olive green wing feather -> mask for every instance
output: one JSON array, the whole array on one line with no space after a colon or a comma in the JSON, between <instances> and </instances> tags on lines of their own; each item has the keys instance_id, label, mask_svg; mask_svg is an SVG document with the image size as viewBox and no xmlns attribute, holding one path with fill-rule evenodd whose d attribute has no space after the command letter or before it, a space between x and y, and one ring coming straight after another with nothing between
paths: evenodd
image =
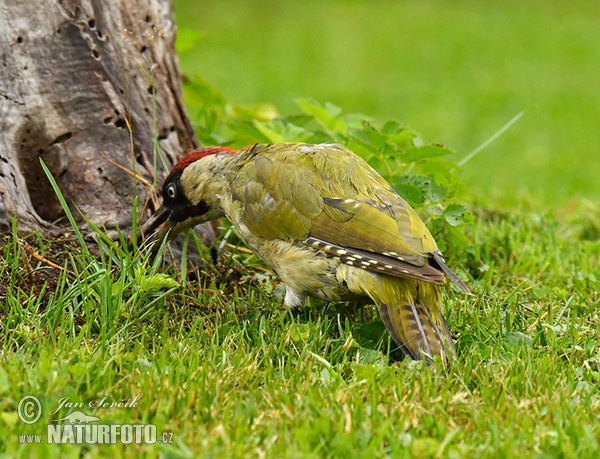
<instances>
[{"instance_id":1,"label":"olive green wing feather","mask_svg":"<svg viewBox=\"0 0 600 459\"><path fill-rule=\"evenodd\" d=\"M241 205L241 218L244 223L256 236L266 239L288 239L303 240L310 232L313 220L323 212L323 200L317 187L319 179L305 167L290 167L289 163L274 155L259 154L264 150L260 150L255 158L241 169L231 184L232 197Z\"/></svg>"}]
</instances>

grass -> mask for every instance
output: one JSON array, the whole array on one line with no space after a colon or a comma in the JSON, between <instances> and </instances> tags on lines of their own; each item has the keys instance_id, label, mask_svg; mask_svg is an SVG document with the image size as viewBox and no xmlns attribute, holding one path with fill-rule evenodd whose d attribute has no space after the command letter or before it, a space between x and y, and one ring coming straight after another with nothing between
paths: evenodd
<instances>
[{"instance_id":1,"label":"grass","mask_svg":"<svg viewBox=\"0 0 600 459\"><path fill-rule=\"evenodd\" d=\"M482 213L468 234L473 249L452 256L453 264L470 275L474 298L447 291L447 318L458 339L459 358L446 375L411 361L389 362L385 350L357 344L366 322L331 306L307 311L295 318L281 310L277 297L257 281L252 266L235 252L216 266L192 269L202 280L181 289L163 281L149 263L106 243L102 255L45 252L59 244L32 236L22 239L10 235L4 240L0 271L8 280L2 317L0 388L3 399L0 449L22 456L126 456L136 453L169 457L346 457L352 454L361 457L595 457L599 447L600 371L597 264L600 253L599 243L568 237L556 221L540 218L518 218ZM61 397L86 403L106 396L116 402L142 394L138 408L95 410L104 423L154 423L159 431L174 432L174 445L19 445L19 434L43 434L42 424L26 425L17 420L16 403L26 394L39 395L43 407L59 407ZM52 270L28 256L24 241L50 259L67 258L67 270L58 273L53 294L40 290L28 280ZM186 284L175 269L165 272L180 284ZM232 274L248 282L231 283Z\"/></svg>"},{"instance_id":2,"label":"grass","mask_svg":"<svg viewBox=\"0 0 600 459\"><path fill-rule=\"evenodd\" d=\"M347 457L597 457L600 452L600 293L600 212L594 202L596 164L588 161L596 129L592 127L594 87L587 85L585 98L563 85L584 79L597 40L587 40L593 18L582 1L579 11L558 3L541 10L537 2L485 8L472 2L459 2L452 7L431 2L386 2L380 9L361 3L326 1L298 6L279 4L265 13L267 3L228 9L218 2L195 11L176 1L180 24L190 27L197 13L207 34L198 54L182 50L182 64L187 73L199 72L237 102L273 101L286 113L298 111L290 102L295 95L311 96L384 119L402 117L428 140L442 141L458 149L458 160L487 139L521 109L526 116L458 172L465 178L464 197L473 215L453 231L441 230L444 220L433 222L450 265L469 281L473 297L448 288L445 293L446 316L456 339L459 358L446 374L408 360L393 361L375 311L315 302L296 316L281 309L281 288L254 256L239 248L234 234L224 232L214 248L227 247L214 262L210 251L191 236L187 266L154 262L147 253L113 242L97 229L99 244L89 247L75 229L59 240L14 231L2 237L0 253L0 457L9 457ZM67 396L70 402L84 402L83 413L97 415L103 424L155 424L158 433L172 433L173 444L21 444L19 435L45 435L47 422L71 411L68 406L51 416ZM37 395L44 409L40 421L29 426L18 419L18 403L25 395ZM373 54L391 29L404 32L392 38L397 60ZM89 409L88 403L103 398L116 403L139 398L135 407ZM351 63L346 67L329 61L335 50ZM304 54L322 72L307 75ZM286 123L280 132L305 135L298 127ZM196 122L202 119L188 92L188 103ZM432 203L418 203L422 212ZM452 67L456 72L431 72ZM493 71L498 58L504 65Z\"/></svg>"}]
</instances>

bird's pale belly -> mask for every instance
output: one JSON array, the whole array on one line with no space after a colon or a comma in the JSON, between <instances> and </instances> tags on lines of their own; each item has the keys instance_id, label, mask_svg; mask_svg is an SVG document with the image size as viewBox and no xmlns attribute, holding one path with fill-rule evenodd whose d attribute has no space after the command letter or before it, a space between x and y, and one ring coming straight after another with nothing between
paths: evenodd
<instances>
[{"instance_id":1,"label":"bird's pale belly","mask_svg":"<svg viewBox=\"0 0 600 459\"><path fill-rule=\"evenodd\" d=\"M358 295L350 291L345 282L340 282L336 273L341 262L334 258L328 257L318 250L292 242L280 240L271 240L252 246L255 251L278 275L285 284L287 289L285 304L290 307L297 307L303 305L306 297L309 296L328 301L355 301L365 299L365 295Z\"/></svg>"}]
</instances>

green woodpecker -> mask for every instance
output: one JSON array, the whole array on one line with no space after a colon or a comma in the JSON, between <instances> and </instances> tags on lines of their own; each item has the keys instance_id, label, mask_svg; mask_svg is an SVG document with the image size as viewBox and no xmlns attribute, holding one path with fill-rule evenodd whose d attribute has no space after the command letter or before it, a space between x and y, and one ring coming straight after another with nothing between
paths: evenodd
<instances>
[{"instance_id":1,"label":"green woodpecker","mask_svg":"<svg viewBox=\"0 0 600 459\"><path fill-rule=\"evenodd\" d=\"M467 287L446 265L433 237L417 214L374 169L358 156L343 146L332 144L283 143L271 145L258 145L238 151L221 147L200 148L183 156L171 171L163 186L163 204L145 225L145 233L150 234L162 224L156 236L160 241L168 234L172 237L183 229L225 216L231 222L245 243L277 273L286 286L285 305L292 308L303 305L306 297L310 296L329 301L368 301L377 305L388 332L403 352L415 359L439 357L447 364L455 353L455 347L442 311L441 288L446 276L466 291Z\"/></svg>"}]
</instances>

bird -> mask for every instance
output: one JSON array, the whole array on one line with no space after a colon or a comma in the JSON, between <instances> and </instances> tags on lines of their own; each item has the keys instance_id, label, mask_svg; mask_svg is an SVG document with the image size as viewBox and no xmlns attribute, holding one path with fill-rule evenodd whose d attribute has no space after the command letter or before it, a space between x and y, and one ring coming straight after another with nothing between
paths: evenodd
<instances>
[{"instance_id":1,"label":"bird","mask_svg":"<svg viewBox=\"0 0 600 459\"><path fill-rule=\"evenodd\" d=\"M441 289L448 279L468 293L468 287L447 265L432 235L416 212L375 169L359 156L343 145L329 144L290 143L258 144L240 149L216 146L194 149L180 158L168 175L162 187L163 203L142 227L144 234L157 243L195 225L224 217L229 220L245 244L275 272L285 285L284 305L293 309L303 306L308 296L327 301L367 302L376 305L387 331L400 350L407 356L434 366L438 357L446 368L457 356L452 336L444 316Z\"/></svg>"}]
</instances>

